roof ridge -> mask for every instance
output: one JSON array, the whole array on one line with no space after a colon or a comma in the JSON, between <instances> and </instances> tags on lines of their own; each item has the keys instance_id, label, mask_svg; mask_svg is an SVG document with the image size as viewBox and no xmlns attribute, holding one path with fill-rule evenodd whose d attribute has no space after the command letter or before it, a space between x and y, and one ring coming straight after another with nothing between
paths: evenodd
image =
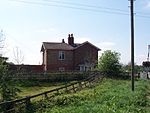
<instances>
[{"instance_id":1,"label":"roof ridge","mask_svg":"<svg viewBox=\"0 0 150 113\"><path fill-rule=\"evenodd\" d=\"M57 44L61 44L63 42L42 42L45 43L52 43Z\"/></svg>"},{"instance_id":2,"label":"roof ridge","mask_svg":"<svg viewBox=\"0 0 150 113\"><path fill-rule=\"evenodd\" d=\"M86 42L80 43L82 44L77 47L73 49L75 49L79 48L85 44L88 43L92 46L98 49L98 50L102 50L88 41L84 41Z\"/></svg>"}]
</instances>

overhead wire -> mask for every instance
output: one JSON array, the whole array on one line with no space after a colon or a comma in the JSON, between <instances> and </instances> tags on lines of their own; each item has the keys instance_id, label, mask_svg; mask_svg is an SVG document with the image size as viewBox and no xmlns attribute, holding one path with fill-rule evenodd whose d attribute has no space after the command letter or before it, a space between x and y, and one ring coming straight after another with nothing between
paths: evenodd
<instances>
[{"instance_id":1,"label":"overhead wire","mask_svg":"<svg viewBox=\"0 0 150 113\"><path fill-rule=\"evenodd\" d=\"M93 5L89 5L78 3L67 2L61 1L47 0L43 0L41 1L45 1L49 3L55 3L64 4L76 6L80 6L92 8L97 9L101 9L114 11L118 11L126 13L128 13L128 11L116 8L111 8L100 6ZM136 11L135 15L140 17L149 18L150 18L150 13L145 13L137 11Z\"/></svg>"},{"instance_id":2,"label":"overhead wire","mask_svg":"<svg viewBox=\"0 0 150 113\"><path fill-rule=\"evenodd\" d=\"M113 11L111 10L115 11L128 12L128 11L114 8L103 7L103 6L90 5L78 3L66 2L62 1L58 1L50 0L52 1L46 0L41 0L43 1L47 1L49 3L53 3L64 4L76 6L89 7L89 8L100 9L110 10Z\"/></svg>"},{"instance_id":3,"label":"overhead wire","mask_svg":"<svg viewBox=\"0 0 150 113\"><path fill-rule=\"evenodd\" d=\"M35 2L31 1L19 0L10 0L13 1L20 3L30 4L31 6L31 4L34 5L50 6L55 7L70 8L71 9L84 10L94 12L100 12L112 14L128 15L129 15L127 11L122 11L124 10L121 11L120 9L120 11L116 9L112 10L114 9L109 8L105 8L99 7L100 8L96 7L98 8L92 8L95 6L89 6L81 4L80 5L78 4L72 4L71 6L71 3L61 2L60 3L62 4L48 4L52 1L46 2L37 1Z\"/></svg>"},{"instance_id":4,"label":"overhead wire","mask_svg":"<svg viewBox=\"0 0 150 113\"><path fill-rule=\"evenodd\" d=\"M50 0L52 1L46 0L39 0L41 1L36 0L36 2L34 1L18 0L10 0L8 1L13 1L15 2L28 4L45 6L54 7L68 8L72 9L83 10L92 12L103 13L114 14L125 15L129 15L129 11L124 10L120 9L112 8L105 7L93 5L89 5L78 3L66 2L62 1L58 1ZM141 17L144 18L150 18L150 14L148 13L138 12L138 10L135 14L135 16ZM55 4L49 4L51 3L57 3Z\"/></svg>"}]
</instances>

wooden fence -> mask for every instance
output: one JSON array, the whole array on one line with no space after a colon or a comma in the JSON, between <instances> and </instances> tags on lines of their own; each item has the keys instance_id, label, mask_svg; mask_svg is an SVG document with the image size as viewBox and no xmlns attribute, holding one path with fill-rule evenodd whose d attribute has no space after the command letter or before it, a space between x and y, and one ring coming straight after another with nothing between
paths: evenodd
<instances>
[{"instance_id":1,"label":"wooden fence","mask_svg":"<svg viewBox=\"0 0 150 113\"><path fill-rule=\"evenodd\" d=\"M83 89L83 88L90 87L92 86L94 82L98 81L98 80L103 78L103 74L101 74L97 72L93 73L91 73L91 74L88 78L78 82L72 83L68 85L54 89L49 91L45 91L45 92L30 96L28 96L24 98L12 101L9 101L0 103L0 107L3 108L3 112L2 110L0 113L19 113L23 111L26 111L27 112L31 110L31 108L30 110L32 104L31 103L34 99L39 97L41 96L45 99L52 98L58 95L59 95L70 92L76 92Z\"/></svg>"}]
</instances>

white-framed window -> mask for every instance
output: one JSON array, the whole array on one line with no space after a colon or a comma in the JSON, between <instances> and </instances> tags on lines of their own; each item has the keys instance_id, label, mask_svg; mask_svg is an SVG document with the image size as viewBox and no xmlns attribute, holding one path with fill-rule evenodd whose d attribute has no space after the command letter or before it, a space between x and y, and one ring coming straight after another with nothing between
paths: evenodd
<instances>
[{"instance_id":1,"label":"white-framed window","mask_svg":"<svg viewBox=\"0 0 150 113\"><path fill-rule=\"evenodd\" d=\"M86 69L87 68L83 65L78 66L80 67L80 71L85 71Z\"/></svg>"},{"instance_id":2,"label":"white-framed window","mask_svg":"<svg viewBox=\"0 0 150 113\"><path fill-rule=\"evenodd\" d=\"M65 60L65 52L63 51L59 51L59 60Z\"/></svg>"},{"instance_id":3,"label":"white-framed window","mask_svg":"<svg viewBox=\"0 0 150 113\"><path fill-rule=\"evenodd\" d=\"M59 71L65 71L65 68L63 67L59 67Z\"/></svg>"}]
</instances>

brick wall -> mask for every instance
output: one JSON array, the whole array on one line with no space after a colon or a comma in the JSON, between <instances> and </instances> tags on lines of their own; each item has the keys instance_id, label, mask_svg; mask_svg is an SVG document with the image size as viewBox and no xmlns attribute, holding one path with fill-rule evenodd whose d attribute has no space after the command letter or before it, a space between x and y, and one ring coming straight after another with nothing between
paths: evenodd
<instances>
[{"instance_id":1,"label":"brick wall","mask_svg":"<svg viewBox=\"0 0 150 113\"><path fill-rule=\"evenodd\" d=\"M44 69L43 65L9 65L9 69L13 71L17 71L15 72L19 71L22 72L26 72L30 73L31 72L40 73L44 71Z\"/></svg>"},{"instance_id":2,"label":"brick wall","mask_svg":"<svg viewBox=\"0 0 150 113\"><path fill-rule=\"evenodd\" d=\"M76 49L75 48L74 55L74 65L75 69L79 69L77 68L79 64L83 63L87 60L91 63L92 63L96 64L98 60L98 50L89 44L88 43L84 45Z\"/></svg>"},{"instance_id":3,"label":"brick wall","mask_svg":"<svg viewBox=\"0 0 150 113\"><path fill-rule=\"evenodd\" d=\"M61 50L48 50L47 59L48 59L47 64L47 70L56 71L58 71L60 67L61 69L62 67L65 68L65 71L72 70L73 68L73 51L66 51L68 50L64 51L65 53L65 59L63 60L59 60L59 51L63 51Z\"/></svg>"},{"instance_id":4,"label":"brick wall","mask_svg":"<svg viewBox=\"0 0 150 113\"><path fill-rule=\"evenodd\" d=\"M86 61L87 61L92 64L93 64L97 65L96 64L98 60L98 52L97 48L93 47L91 44L87 43L85 43L85 44L79 47L74 50L70 51L72 50L47 50L46 54L45 52L44 54L44 58L47 60L43 60L44 62L45 67L44 70L47 71L59 71L59 68L64 68L64 71L79 70L79 66L80 64L84 64L85 62ZM59 57L59 51L61 51L65 52L65 58L64 60L60 60Z\"/></svg>"}]
</instances>

